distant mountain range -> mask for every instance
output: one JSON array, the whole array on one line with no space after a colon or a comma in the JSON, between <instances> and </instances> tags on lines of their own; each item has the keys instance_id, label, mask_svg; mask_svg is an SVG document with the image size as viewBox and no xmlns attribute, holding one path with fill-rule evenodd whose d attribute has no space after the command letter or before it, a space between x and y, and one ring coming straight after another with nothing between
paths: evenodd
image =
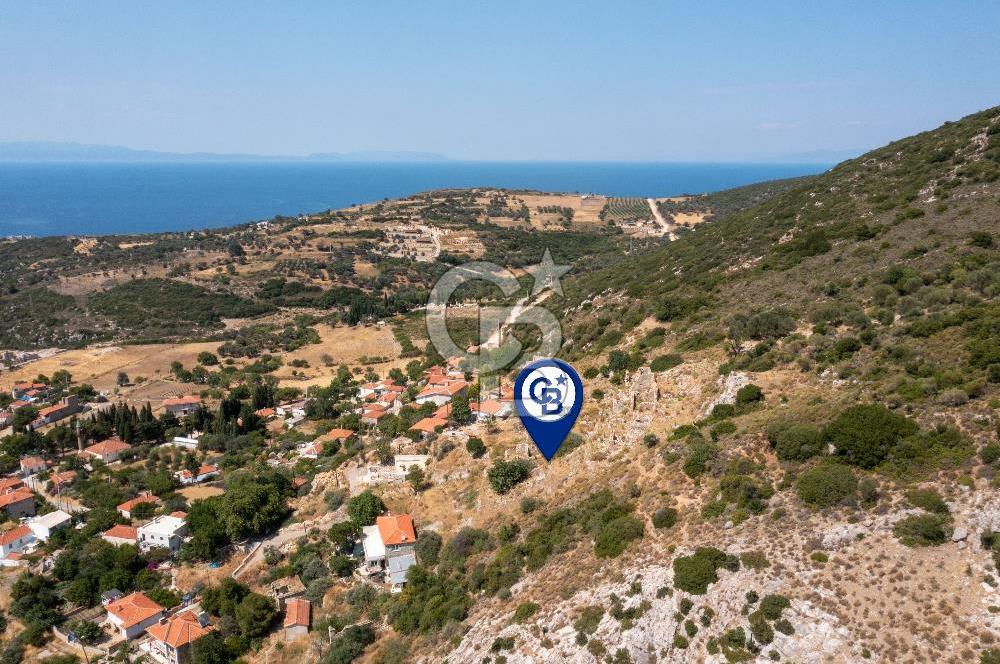
<instances>
[{"instance_id":1,"label":"distant mountain range","mask_svg":"<svg viewBox=\"0 0 1000 664\"><path fill-rule=\"evenodd\" d=\"M333 162L433 162L448 161L447 157L435 153L406 151L373 151L342 153L317 153L304 156L284 156L247 154L179 153L134 149L125 147L88 144L38 141L0 143L0 162L58 162L62 161L99 162L222 162L245 161L310 161Z\"/></svg>"}]
</instances>

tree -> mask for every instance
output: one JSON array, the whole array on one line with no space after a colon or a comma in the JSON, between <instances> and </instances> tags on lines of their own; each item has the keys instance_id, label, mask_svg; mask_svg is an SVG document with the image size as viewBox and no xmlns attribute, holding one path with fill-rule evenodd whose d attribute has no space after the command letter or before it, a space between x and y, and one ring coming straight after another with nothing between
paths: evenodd
<instances>
[{"instance_id":1,"label":"tree","mask_svg":"<svg viewBox=\"0 0 1000 664\"><path fill-rule=\"evenodd\" d=\"M270 624L278 613L273 601L269 598L257 593L249 593L239 604L235 612L235 617L243 636L250 638L258 638L267 634Z\"/></svg>"},{"instance_id":2,"label":"tree","mask_svg":"<svg viewBox=\"0 0 1000 664\"><path fill-rule=\"evenodd\" d=\"M825 433L827 440L835 446L837 454L846 458L849 463L868 469L873 468L886 459L892 450L901 440L918 432L919 428L914 422L903 416L892 412L880 404L865 404L851 407L845 410L827 426Z\"/></svg>"},{"instance_id":3,"label":"tree","mask_svg":"<svg viewBox=\"0 0 1000 664\"><path fill-rule=\"evenodd\" d=\"M467 396L458 394L451 398L451 418L460 424L468 423L472 418L472 413Z\"/></svg>"},{"instance_id":4,"label":"tree","mask_svg":"<svg viewBox=\"0 0 1000 664\"><path fill-rule=\"evenodd\" d=\"M442 537L436 532L430 530L421 532L414 547L415 552L420 563L428 568L432 568L437 564L440 551L442 547Z\"/></svg>"},{"instance_id":5,"label":"tree","mask_svg":"<svg viewBox=\"0 0 1000 664\"><path fill-rule=\"evenodd\" d=\"M218 359L216 355L207 351L203 351L198 354L197 359L198 363L205 366L210 366L218 364Z\"/></svg>"},{"instance_id":6,"label":"tree","mask_svg":"<svg viewBox=\"0 0 1000 664\"><path fill-rule=\"evenodd\" d=\"M116 382L117 386L122 387L127 386L130 382L128 374L125 372L119 372L116 378Z\"/></svg>"},{"instance_id":7,"label":"tree","mask_svg":"<svg viewBox=\"0 0 1000 664\"><path fill-rule=\"evenodd\" d=\"M424 470L418 465L412 465L407 472L406 478L416 492L421 492L426 488L428 484Z\"/></svg>"},{"instance_id":8,"label":"tree","mask_svg":"<svg viewBox=\"0 0 1000 664\"><path fill-rule=\"evenodd\" d=\"M190 660L191 664L228 664L232 661L232 657L218 633L212 632L193 642L191 646L191 656Z\"/></svg>"},{"instance_id":9,"label":"tree","mask_svg":"<svg viewBox=\"0 0 1000 664\"><path fill-rule=\"evenodd\" d=\"M91 645L99 641L103 635L103 630L97 623L87 620L74 621L70 626L70 629L84 644Z\"/></svg>"},{"instance_id":10,"label":"tree","mask_svg":"<svg viewBox=\"0 0 1000 664\"><path fill-rule=\"evenodd\" d=\"M386 511L386 507L380 498L372 493L369 489L352 498L348 503L347 511L351 520L358 528L374 524L377 516L381 515Z\"/></svg>"},{"instance_id":11,"label":"tree","mask_svg":"<svg viewBox=\"0 0 1000 664\"><path fill-rule=\"evenodd\" d=\"M498 494L502 495L506 494L515 486L529 477L532 466L526 460L516 459L511 461L497 460L489 470L487 476L492 489Z\"/></svg>"}]
</instances>

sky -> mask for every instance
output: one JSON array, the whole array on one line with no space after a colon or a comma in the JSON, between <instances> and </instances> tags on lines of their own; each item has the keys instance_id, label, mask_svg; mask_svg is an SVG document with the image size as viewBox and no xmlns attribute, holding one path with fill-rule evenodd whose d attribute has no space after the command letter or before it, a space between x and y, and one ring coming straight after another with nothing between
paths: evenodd
<instances>
[{"instance_id":1,"label":"sky","mask_svg":"<svg viewBox=\"0 0 1000 664\"><path fill-rule=\"evenodd\" d=\"M0 13L0 141L66 141L168 151L300 155L319 152L422 151L471 160L747 161L785 159L821 151L863 151L1000 103L1000 2L565 2L383 1L346 2L71 2L3 0Z\"/></svg>"}]
</instances>

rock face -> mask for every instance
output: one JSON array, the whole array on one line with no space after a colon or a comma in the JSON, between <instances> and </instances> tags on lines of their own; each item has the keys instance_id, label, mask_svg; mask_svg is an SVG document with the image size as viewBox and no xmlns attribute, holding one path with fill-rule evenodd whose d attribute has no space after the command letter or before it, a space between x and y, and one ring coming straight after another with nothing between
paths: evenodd
<instances>
[{"instance_id":1,"label":"rock face","mask_svg":"<svg viewBox=\"0 0 1000 664\"><path fill-rule=\"evenodd\" d=\"M717 637L725 630L740 627L749 635L749 622L743 611L746 589L753 586L762 596L783 591L783 582L776 579L762 579L760 573L744 568L735 573L719 571L720 580L703 596L693 596L673 590L673 569L663 565L649 565L631 569L624 574L625 581L584 590L541 611L525 625L510 624L509 615L488 617L478 616L458 647L448 655L448 661L479 662L490 653L490 648L496 637L514 637L516 649L504 653L509 664L545 664L552 662L591 664L605 658L596 658L589 648L604 649L610 656L623 648L636 664L672 663L681 664L693 661L726 662L724 655L706 655L706 644L711 635ZM794 602L782 615L793 625L794 633L789 636L775 631L774 641L764 647L760 661L770 661L765 654L776 650L782 661L823 662L828 655L837 654L837 661L860 661L860 652L854 654L849 631L838 624L834 616L807 602ZM580 645L574 623L583 607L600 606L605 612L593 633L587 636L587 644ZM613 596L620 598L623 609L647 607L640 617L631 622L617 620L612 616ZM699 628L685 649L674 645L675 634L688 635L683 623L689 619ZM514 588L524 601L532 600L524 583ZM706 607L711 609L710 627L705 627L701 618ZM684 597L694 604L684 616L681 612Z\"/></svg>"},{"instance_id":2,"label":"rock face","mask_svg":"<svg viewBox=\"0 0 1000 664\"><path fill-rule=\"evenodd\" d=\"M703 413L703 417L709 415L714 407L721 404L734 404L736 399L736 393L743 387L749 384L750 380L746 373L740 372L735 372L719 378L720 394L708 404Z\"/></svg>"}]
</instances>

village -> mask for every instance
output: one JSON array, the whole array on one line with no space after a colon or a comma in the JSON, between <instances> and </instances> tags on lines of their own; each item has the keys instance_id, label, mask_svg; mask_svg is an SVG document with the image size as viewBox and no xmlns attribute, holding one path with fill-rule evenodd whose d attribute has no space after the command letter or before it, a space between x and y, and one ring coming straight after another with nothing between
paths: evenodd
<instances>
[{"instance_id":1,"label":"village","mask_svg":"<svg viewBox=\"0 0 1000 664\"><path fill-rule=\"evenodd\" d=\"M6 522L0 535L0 567L14 573L45 574L53 570L74 530L92 532L96 513L81 489L89 479L126 472L128 468L151 465L160 453L181 461L172 467L169 485L158 491L140 488L116 506L112 525L93 534L115 548L132 547L164 580L152 593L128 582L126 590L101 584L99 605L67 607L63 627L51 626L56 649L78 650L92 659L123 652L164 664L182 664L190 659L192 644L217 629L201 604L202 581L188 588L180 579L192 562L186 551L194 538L186 505L225 494L231 470L227 468L226 453L204 449L212 435L196 428L213 406L196 394L178 394L161 400L154 412L164 421L176 424L161 441L129 443L117 435L90 441L79 424L109 411L103 396L85 404L67 390L69 378L60 386L43 377L13 384L0 424L31 437L63 431L65 448L20 456L16 467L0 483L0 508ZM445 440L450 449L457 443L482 446L482 431L493 431L513 413L512 388L505 384L487 393L457 357L404 374L398 370L380 379L369 371L366 382L348 380L344 393L347 412L337 421L353 423L308 435L313 399L308 396L274 403L252 411L268 440L302 440L295 445L267 447L265 465L288 478L294 496L308 496L313 489L311 474L343 450L378 449L376 455L351 454L334 471L346 502L381 485L411 485L418 491L432 480L435 453ZM422 529L410 514L382 511L361 527L346 553L352 564L345 579L397 594L405 588L409 569L418 563L416 549ZM329 526L328 512L309 522L265 531L220 550L221 560L208 562L208 570L225 567L233 579L248 577L280 548L282 554L295 553L295 536L309 531L308 524ZM293 641L308 635L315 612L305 584L297 575L283 576L258 588L279 615L271 622L282 640ZM391 418L398 434L386 440L384 423Z\"/></svg>"}]
</instances>

